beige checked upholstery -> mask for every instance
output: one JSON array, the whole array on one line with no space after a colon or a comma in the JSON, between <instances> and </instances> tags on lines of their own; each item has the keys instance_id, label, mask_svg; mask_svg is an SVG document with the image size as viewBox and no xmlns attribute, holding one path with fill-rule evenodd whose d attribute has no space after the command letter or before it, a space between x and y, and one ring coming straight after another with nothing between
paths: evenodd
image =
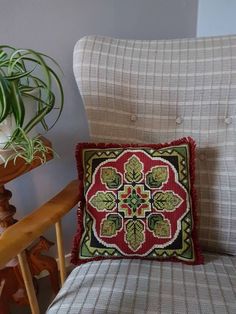
<instances>
[{"instance_id":1,"label":"beige checked upholstery","mask_svg":"<svg viewBox=\"0 0 236 314\"><path fill-rule=\"evenodd\" d=\"M96 262L90 262L80 266L75 269L68 278L64 287L53 302L47 314L106 314L179 314L236 314L236 258L218 256L209 253L206 257L206 262L204 266L192 266L169 262L159 263L155 261L139 260L108 260Z\"/></svg>"},{"instance_id":2,"label":"beige checked upholstery","mask_svg":"<svg viewBox=\"0 0 236 314\"><path fill-rule=\"evenodd\" d=\"M82 96L90 125L91 141L137 143L152 143L167 142L185 136L191 136L196 140L198 147L196 177L196 183L198 195L200 235L201 244L206 250L236 254L236 95L236 36L193 39L150 41L122 40L103 37L90 36L80 39L74 48L74 74Z\"/></svg>"},{"instance_id":3,"label":"beige checked upholstery","mask_svg":"<svg viewBox=\"0 0 236 314\"><path fill-rule=\"evenodd\" d=\"M103 37L88 36L83 38L76 44L74 52L74 72L85 106L90 126L91 141L150 143L165 142L185 136L191 136L198 142L196 178L200 221L199 233L202 246L209 251L214 251L219 254L205 253L205 265L193 266L176 263L141 260L107 260L90 262L76 268L68 278L63 288L52 304L47 314L57 314L78 313L87 314L127 314L236 314L236 257L227 256L222 253L229 253L236 255L236 79L236 36L195 39L152 41L121 40Z\"/></svg>"}]
</instances>

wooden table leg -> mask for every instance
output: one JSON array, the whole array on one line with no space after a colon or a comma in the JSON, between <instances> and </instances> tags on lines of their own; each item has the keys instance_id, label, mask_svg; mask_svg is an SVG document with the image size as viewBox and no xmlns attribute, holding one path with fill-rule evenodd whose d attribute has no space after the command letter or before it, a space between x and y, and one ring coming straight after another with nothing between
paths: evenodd
<instances>
[{"instance_id":1,"label":"wooden table leg","mask_svg":"<svg viewBox=\"0 0 236 314\"><path fill-rule=\"evenodd\" d=\"M59 281L58 270L56 260L52 257L41 254L43 250L44 251L48 251L50 247L54 244L43 237L40 237L39 241L30 248L25 250L26 257L32 277L40 274L44 270L48 271L52 287L54 292L57 293L59 289ZM0 270L0 284L4 281L4 287L2 287L2 298L4 295L4 304L8 305L13 302L21 305L29 304L30 301L27 296L26 290L28 289L24 284L25 280L23 280L22 275L19 269L18 261L16 260L8 263L6 268ZM0 235L8 227L15 223L17 220L14 219L14 215L16 211L15 207L9 204L12 194L9 190L6 190L4 186L0 184ZM5 311L4 314L9 312ZM20 266L22 271L22 265Z\"/></svg>"},{"instance_id":2,"label":"wooden table leg","mask_svg":"<svg viewBox=\"0 0 236 314\"><path fill-rule=\"evenodd\" d=\"M4 185L1 185L0 188L0 227L2 227L4 229L15 223L16 221L13 216L15 215L16 209L14 206L9 204L9 200L11 199L12 195L12 193L8 190L5 189Z\"/></svg>"},{"instance_id":3,"label":"wooden table leg","mask_svg":"<svg viewBox=\"0 0 236 314\"><path fill-rule=\"evenodd\" d=\"M22 304L27 304L28 300L26 295L24 285L22 280L21 275L17 275L17 261L16 259L9 262L4 269L0 269L0 282L4 282L4 286L2 286L2 298L4 298L4 303L6 304L5 308L9 307L9 304L14 302ZM17 221L14 217L15 211L16 213L16 208L8 202L12 198L12 194L9 190L5 189L4 185L0 185L0 235L7 228L13 224Z\"/></svg>"},{"instance_id":4,"label":"wooden table leg","mask_svg":"<svg viewBox=\"0 0 236 314\"><path fill-rule=\"evenodd\" d=\"M10 309L9 308L8 303L7 303L5 298L4 297L3 290L6 282L5 279L1 279L0 282L0 314L9 314Z\"/></svg>"}]
</instances>

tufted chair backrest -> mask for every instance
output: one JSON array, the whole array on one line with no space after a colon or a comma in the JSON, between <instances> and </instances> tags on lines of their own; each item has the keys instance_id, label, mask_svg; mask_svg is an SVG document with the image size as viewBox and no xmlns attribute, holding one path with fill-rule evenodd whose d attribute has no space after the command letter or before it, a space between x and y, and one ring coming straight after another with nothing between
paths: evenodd
<instances>
[{"instance_id":1,"label":"tufted chair backrest","mask_svg":"<svg viewBox=\"0 0 236 314\"><path fill-rule=\"evenodd\" d=\"M201 243L204 248L212 251L236 254L236 100L236 36L173 40L149 41L125 40L94 36L90 36L79 39L74 50L74 73L85 107L90 127L91 141L108 142L143 143L152 143L167 142L185 136L191 136L196 140L197 146L196 186L198 194L199 220L199 234Z\"/></svg>"}]
</instances>

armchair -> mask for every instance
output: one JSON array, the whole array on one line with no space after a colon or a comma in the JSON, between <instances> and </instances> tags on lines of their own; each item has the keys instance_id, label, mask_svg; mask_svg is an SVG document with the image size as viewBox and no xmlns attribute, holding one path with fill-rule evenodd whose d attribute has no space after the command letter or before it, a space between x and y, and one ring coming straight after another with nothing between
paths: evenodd
<instances>
[{"instance_id":1,"label":"armchair","mask_svg":"<svg viewBox=\"0 0 236 314\"><path fill-rule=\"evenodd\" d=\"M199 220L199 236L201 245L204 250L205 265L192 266L168 262L161 263L137 259L109 260L89 262L74 269L46 313L180 313L236 313L236 307L236 182L235 159L236 145L235 141L236 97L236 36L157 41L146 41L124 40L95 36L87 36L78 41L74 50L74 74L82 96L90 126L91 142L150 143L166 142L185 136L191 136L197 141L196 176L196 185L198 194ZM61 278L64 283L63 259L60 224L58 220L76 204L79 195L78 182L74 181L56 197L27 217L8 229L0 238L0 266L17 254L22 257L21 251L52 224L56 223L59 242L59 253L61 264ZM39 313L32 290L28 288L33 313Z\"/></svg>"}]
</instances>

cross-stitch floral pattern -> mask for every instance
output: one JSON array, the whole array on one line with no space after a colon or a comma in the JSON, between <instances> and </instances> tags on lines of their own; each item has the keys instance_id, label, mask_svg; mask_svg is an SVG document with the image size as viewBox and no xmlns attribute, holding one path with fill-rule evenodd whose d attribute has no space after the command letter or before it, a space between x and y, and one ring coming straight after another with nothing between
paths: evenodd
<instances>
[{"instance_id":1,"label":"cross-stitch floral pattern","mask_svg":"<svg viewBox=\"0 0 236 314\"><path fill-rule=\"evenodd\" d=\"M142 257L159 259L173 258L194 263L196 256L192 236L193 226L193 217L191 193L192 187L190 177L190 150L189 146L191 139L185 139L177 145L163 146L156 150L156 146L139 147L105 146L101 148L95 144L89 144L87 149L83 147L79 150L80 154L79 166L83 171L85 206L85 211L81 208L79 216L83 213L83 221L81 220L81 228L80 248L78 257L81 261L101 257Z\"/></svg>"},{"instance_id":2,"label":"cross-stitch floral pattern","mask_svg":"<svg viewBox=\"0 0 236 314\"><path fill-rule=\"evenodd\" d=\"M175 236L178 231L177 224L170 223L172 217L164 214L170 210L175 217L181 218L186 211L181 210L176 213L176 209L180 207L183 202L181 196L168 189L168 180L175 176L175 172L169 163L160 159L153 160L155 166L151 168L149 172L144 173L144 160L149 158L145 153L128 151L114 161L108 161L98 168L93 180L90 190L87 194L88 202L91 206L90 211L92 215L93 209L104 212L102 219L95 224L96 233L102 241L106 241L106 237L110 237L107 241L111 244L113 243L112 238L116 238L120 232L123 238L120 246L115 242L120 251L126 254L133 252L137 252L145 241L148 231L147 227L149 224L153 236L157 238L156 243L164 244L163 239L170 244L172 239L171 235ZM180 191L182 195L186 194L184 190L178 183L171 181L171 185L176 184L176 191ZM120 220L122 216L123 223L125 228L122 230L120 224L115 224L114 219ZM111 220L109 212L113 212L112 221ZM100 191L99 178L102 184ZM118 164L120 169L115 168ZM155 215L149 213L157 213ZM147 220L147 225L144 221ZM157 214L158 212L163 214Z\"/></svg>"},{"instance_id":3,"label":"cross-stitch floral pattern","mask_svg":"<svg viewBox=\"0 0 236 314\"><path fill-rule=\"evenodd\" d=\"M181 227L181 219L189 210L186 190L178 181L178 175L174 167L168 161L161 158L152 158L144 151L138 151L128 150L113 160L109 159L97 167L92 176L92 182L86 194L86 198L88 205L87 209L91 217L96 217L93 223L93 233L99 243L114 247L122 254L138 254L142 255L158 246L163 247L172 243L177 237ZM115 217L118 221L122 220L122 223L115 223ZM152 238L152 241L145 241ZM111 153L107 150L107 154Z\"/></svg>"}]
</instances>

